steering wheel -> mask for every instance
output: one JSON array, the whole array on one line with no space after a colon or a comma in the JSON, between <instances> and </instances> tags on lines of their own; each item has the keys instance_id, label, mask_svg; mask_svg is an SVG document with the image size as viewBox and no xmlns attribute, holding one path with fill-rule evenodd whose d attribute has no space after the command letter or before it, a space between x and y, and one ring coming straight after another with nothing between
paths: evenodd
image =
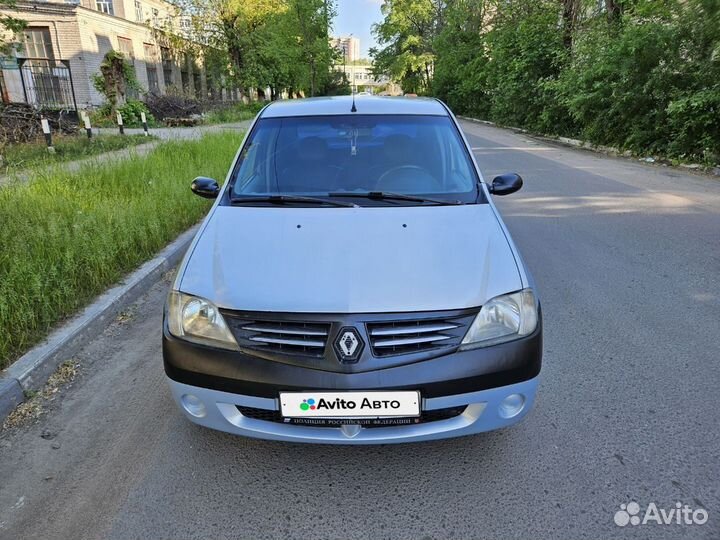
<instances>
[{"instance_id":1,"label":"steering wheel","mask_svg":"<svg viewBox=\"0 0 720 540\"><path fill-rule=\"evenodd\" d=\"M428 187L433 186L438 187L437 179L433 176L425 169L416 165L401 165L392 168L383 173L377 180L376 188L382 192L381 185L387 181L401 183L407 180L409 188L420 186L424 186ZM422 188L421 192L430 191L434 189L427 190Z\"/></svg>"}]
</instances>

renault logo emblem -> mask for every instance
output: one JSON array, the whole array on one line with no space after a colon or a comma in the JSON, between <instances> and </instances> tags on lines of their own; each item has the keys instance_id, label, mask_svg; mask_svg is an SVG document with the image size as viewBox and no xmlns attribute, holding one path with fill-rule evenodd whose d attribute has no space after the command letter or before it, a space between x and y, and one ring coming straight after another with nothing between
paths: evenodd
<instances>
[{"instance_id":1,"label":"renault logo emblem","mask_svg":"<svg viewBox=\"0 0 720 540\"><path fill-rule=\"evenodd\" d=\"M349 327L345 327L339 331L334 342L334 347L335 353L339 361L343 363L354 363L358 361L364 347L364 343L361 337L355 328Z\"/></svg>"}]
</instances>

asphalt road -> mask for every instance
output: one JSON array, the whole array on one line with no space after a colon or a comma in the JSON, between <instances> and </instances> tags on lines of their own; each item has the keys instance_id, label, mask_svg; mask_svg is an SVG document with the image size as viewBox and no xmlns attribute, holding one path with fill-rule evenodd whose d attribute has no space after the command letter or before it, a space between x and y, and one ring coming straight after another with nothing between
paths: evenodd
<instances>
[{"instance_id":1,"label":"asphalt road","mask_svg":"<svg viewBox=\"0 0 720 540\"><path fill-rule=\"evenodd\" d=\"M377 447L300 446L243 439L195 427L177 412L163 380L159 336L161 309L167 283L157 285L135 305L131 319L115 323L80 354L81 374L37 424L0 434L0 538L4 539L337 538L590 538L720 538L720 398L720 181L555 146L495 128L465 123L464 127L487 179L500 172L516 171L526 179L523 191L496 201L536 280L544 306L545 353L540 394L535 409L524 422L508 430L434 443ZM705 525L614 525L613 515L630 500L670 511L678 501L709 512ZM53 439L40 438L45 429Z\"/></svg>"}]
</instances>

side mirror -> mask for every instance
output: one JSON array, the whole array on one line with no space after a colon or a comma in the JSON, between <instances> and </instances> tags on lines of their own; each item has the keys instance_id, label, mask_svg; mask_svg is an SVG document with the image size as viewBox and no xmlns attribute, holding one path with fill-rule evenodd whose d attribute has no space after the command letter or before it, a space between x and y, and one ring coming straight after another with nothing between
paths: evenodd
<instances>
[{"instance_id":1,"label":"side mirror","mask_svg":"<svg viewBox=\"0 0 720 540\"><path fill-rule=\"evenodd\" d=\"M507 174L500 175L494 178L489 188L490 193L501 196L510 194L516 192L522 187L523 183L522 177L515 173L505 173Z\"/></svg>"},{"instance_id":2,"label":"side mirror","mask_svg":"<svg viewBox=\"0 0 720 540\"><path fill-rule=\"evenodd\" d=\"M204 198L213 199L217 197L220 191L220 188L216 180L206 177L196 177L191 184L191 189L193 193Z\"/></svg>"}]
</instances>

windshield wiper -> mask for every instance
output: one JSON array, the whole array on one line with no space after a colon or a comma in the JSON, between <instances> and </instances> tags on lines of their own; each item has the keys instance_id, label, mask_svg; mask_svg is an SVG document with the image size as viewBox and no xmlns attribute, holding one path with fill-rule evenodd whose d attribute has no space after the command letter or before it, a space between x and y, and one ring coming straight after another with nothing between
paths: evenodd
<instances>
[{"instance_id":1,"label":"windshield wiper","mask_svg":"<svg viewBox=\"0 0 720 540\"><path fill-rule=\"evenodd\" d=\"M460 201L444 200L417 196L383 191L373 191L369 192L337 192L329 193L329 196L334 197L352 197L365 198L373 200L399 200L415 202L432 203L442 205L459 205L466 204Z\"/></svg>"},{"instance_id":2,"label":"windshield wiper","mask_svg":"<svg viewBox=\"0 0 720 540\"><path fill-rule=\"evenodd\" d=\"M328 205L342 207L359 207L356 204L328 199L301 196L285 195L272 195L268 196L254 196L232 197L230 199L231 204L266 203L278 204L299 203L307 203Z\"/></svg>"}]
</instances>

